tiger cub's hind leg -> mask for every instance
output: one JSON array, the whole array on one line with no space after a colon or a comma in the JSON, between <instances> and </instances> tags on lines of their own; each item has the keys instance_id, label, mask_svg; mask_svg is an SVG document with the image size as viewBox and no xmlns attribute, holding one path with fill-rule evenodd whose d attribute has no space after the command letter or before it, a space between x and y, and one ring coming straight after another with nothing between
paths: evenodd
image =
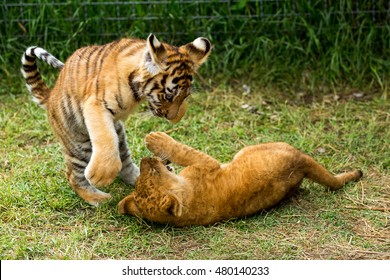
<instances>
[{"instance_id":1,"label":"tiger cub's hind leg","mask_svg":"<svg viewBox=\"0 0 390 280\"><path fill-rule=\"evenodd\" d=\"M131 157L127 144L126 138L125 131L121 122L117 122L116 124L115 122L115 128L117 135L118 133L119 147L120 157L122 164L122 168L120 172L119 171L119 176L126 184L135 185L136 180L140 174L140 171L137 165L135 165Z\"/></svg>"},{"instance_id":2,"label":"tiger cub's hind leg","mask_svg":"<svg viewBox=\"0 0 390 280\"><path fill-rule=\"evenodd\" d=\"M85 169L90 159L90 153L78 153L77 157L73 153L69 152L65 153L65 157L67 169L66 174L69 182L72 188L77 194L77 195L83 199L88 203L96 207L110 199L111 199L111 195L102 191L98 190L95 186L91 185L84 175ZM81 151L74 146L74 150L79 152ZM79 147L82 145L78 145Z\"/></svg>"}]
</instances>

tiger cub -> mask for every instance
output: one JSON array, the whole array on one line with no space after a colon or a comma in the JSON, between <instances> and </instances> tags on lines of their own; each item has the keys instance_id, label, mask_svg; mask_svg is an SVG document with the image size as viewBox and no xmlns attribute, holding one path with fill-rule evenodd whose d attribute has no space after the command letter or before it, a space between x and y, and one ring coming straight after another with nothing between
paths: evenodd
<instances>
[{"instance_id":1,"label":"tiger cub","mask_svg":"<svg viewBox=\"0 0 390 280\"><path fill-rule=\"evenodd\" d=\"M161 223L168 223L176 226L197 225L207 225L223 220L251 215L275 205L293 193L306 177L327 187L331 190L339 189L348 182L360 179L363 173L358 170L347 172L334 176L312 158L286 143L268 143L245 147L237 153L231 162L227 164L221 164L215 159L203 153L176 141L164 133L158 132L147 135L145 140L148 149L157 156L185 167L178 175L169 171L159 157L143 158L141 162L141 173L136 183L135 191L118 203L119 213L133 215Z\"/></svg>"},{"instance_id":2,"label":"tiger cub","mask_svg":"<svg viewBox=\"0 0 390 280\"><path fill-rule=\"evenodd\" d=\"M206 39L201 37L188 44L178 47L161 42L152 34L145 40L128 38L119 40L100 46L95 45L81 48L75 51L64 64L45 50L38 47L29 47L22 57L22 72L29 90L38 104L47 110L48 118L54 133L62 145L66 164L66 175L74 191L87 202L96 206L112 197L111 195L95 188L111 184L117 175L126 183L133 184L139 175L139 168L134 164L127 147L125 133L122 122L134 111L139 103L146 100L151 111L155 116L166 118L173 123L178 122L186 112L186 99L190 94L190 89L193 77L200 65L205 62L211 51L211 43ZM36 57L52 66L61 70L53 88L49 89L41 77L36 64Z\"/></svg>"}]
</instances>

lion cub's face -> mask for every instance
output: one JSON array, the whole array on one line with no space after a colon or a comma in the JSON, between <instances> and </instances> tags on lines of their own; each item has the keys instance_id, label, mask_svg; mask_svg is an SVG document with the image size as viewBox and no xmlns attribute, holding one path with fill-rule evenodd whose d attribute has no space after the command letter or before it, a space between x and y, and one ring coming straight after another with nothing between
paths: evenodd
<instances>
[{"instance_id":1,"label":"lion cub's face","mask_svg":"<svg viewBox=\"0 0 390 280\"><path fill-rule=\"evenodd\" d=\"M135 191L123 199L119 204L119 214L128 214L151 220L157 222L165 222L171 218L178 217L181 215L182 207L177 196L173 194L170 190L174 185L178 183L178 178L174 173L170 172L160 159L155 157L153 158L142 158L140 169L141 172L136 183Z\"/></svg>"}]
</instances>

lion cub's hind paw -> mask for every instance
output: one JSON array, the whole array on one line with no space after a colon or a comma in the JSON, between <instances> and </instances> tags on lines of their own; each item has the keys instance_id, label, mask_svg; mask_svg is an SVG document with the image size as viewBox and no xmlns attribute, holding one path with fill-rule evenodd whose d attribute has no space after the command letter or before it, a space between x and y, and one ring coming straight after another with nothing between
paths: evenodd
<instances>
[{"instance_id":1,"label":"lion cub's hind paw","mask_svg":"<svg viewBox=\"0 0 390 280\"><path fill-rule=\"evenodd\" d=\"M166 134L162 132L150 132L145 138L145 142L148 149L149 150L156 155L162 158L167 151L171 142L172 138Z\"/></svg>"}]
</instances>

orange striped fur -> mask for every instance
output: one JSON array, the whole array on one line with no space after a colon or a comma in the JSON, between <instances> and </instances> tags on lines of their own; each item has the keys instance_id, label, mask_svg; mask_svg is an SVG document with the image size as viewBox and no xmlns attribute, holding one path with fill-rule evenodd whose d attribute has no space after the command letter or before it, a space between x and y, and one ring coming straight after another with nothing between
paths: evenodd
<instances>
[{"instance_id":1,"label":"orange striped fur","mask_svg":"<svg viewBox=\"0 0 390 280\"><path fill-rule=\"evenodd\" d=\"M22 58L22 72L28 87L36 102L47 110L49 121L56 136L62 145L67 168L67 177L74 191L87 202L96 206L111 198L110 194L102 192L96 188L110 184L118 174L127 184L134 184L139 174L139 168L134 164L127 146L124 128L121 121L126 119L136 108L139 103L146 100L153 114L167 119L173 123L178 122L186 112L186 98L190 93L192 79L199 66L204 63L211 51L211 44L206 38L199 38L188 44L178 47L162 43L152 33L146 40L136 39L121 39L102 46L89 46L76 50L64 64L42 48L34 47L28 48ZM36 63L36 58L42 60L61 71L53 88L49 89L41 78Z\"/></svg>"}]
</instances>

